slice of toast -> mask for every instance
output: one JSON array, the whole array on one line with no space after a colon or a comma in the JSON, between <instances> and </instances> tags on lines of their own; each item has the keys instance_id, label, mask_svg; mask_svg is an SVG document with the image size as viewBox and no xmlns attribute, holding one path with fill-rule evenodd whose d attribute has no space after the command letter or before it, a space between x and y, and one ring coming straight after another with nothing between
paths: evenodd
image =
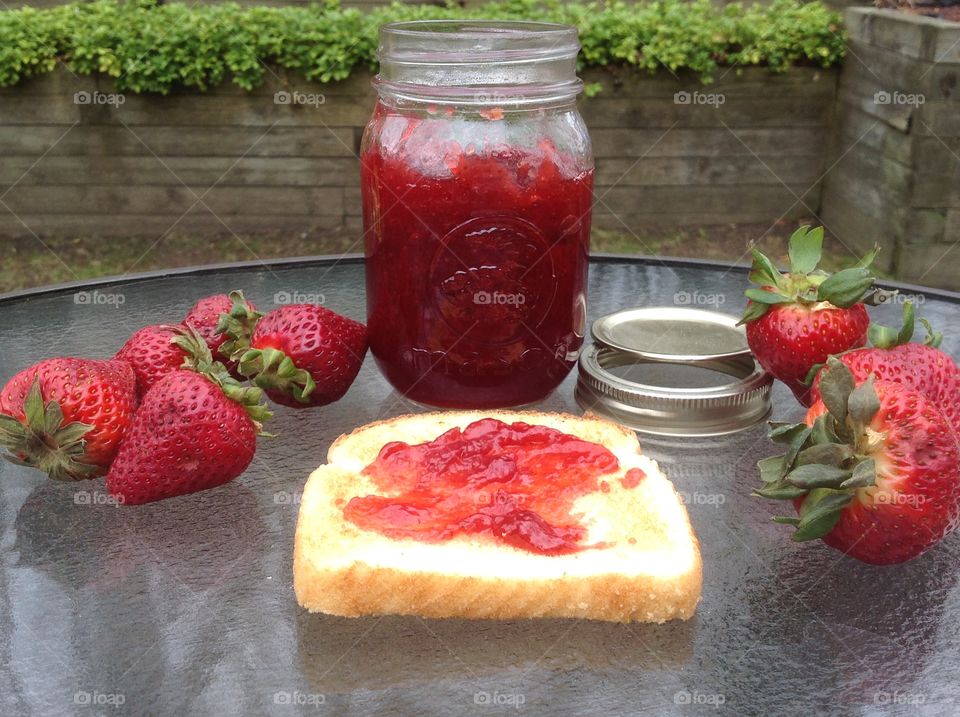
<instances>
[{"instance_id":1,"label":"slice of toast","mask_svg":"<svg viewBox=\"0 0 960 717\"><path fill-rule=\"evenodd\" d=\"M406 415L364 426L337 439L328 451L328 462L312 473L302 494L294 551L294 587L299 604L311 611L349 617L376 614L407 614L428 617L497 618L562 617L628 622L661 622L692 617L701 594L702 568L699 547L680 497L654 461L642 455L635 433L614 423L591 416L509 411L464 411ZM571 511L589 531L584 544L609 546L560 555L543 555L501 544L485 536L460 536L441 542L391 538L359 527L344 517L343 507L352 497L379 494L377 486L362 472L387 442L398 441L414 444L430 441L453 427L462 428L485 417L543 425L606 447L618 458L620 469L606 477L610 491L597 491L577 498ZM619 479L630 468L640 468L646 476L634 487L623 486Z\"/></svg>"}]
</instances>

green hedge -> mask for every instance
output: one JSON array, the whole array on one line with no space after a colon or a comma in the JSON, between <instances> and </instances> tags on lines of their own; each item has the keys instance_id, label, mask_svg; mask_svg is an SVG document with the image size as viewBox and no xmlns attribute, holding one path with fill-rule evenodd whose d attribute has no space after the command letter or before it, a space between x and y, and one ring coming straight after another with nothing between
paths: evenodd
<instances>
[{"instance_id":1,"label":"green hedge","mask_svg":"<svg viewBox=\"0 0 960 717\"><path fill-rule=\"evenodd\" d=\"M780 72L797 63L830 66L844 57L844 38L839 15L818 2L802 4L792 0L776 0L764 5L716 7L710 0L663 0L638 4L510 0L468 9L395 4L368 12L340 8L336 2L306 7L241 7L235 4L199 5L99 0L44 9L25 8L0 12L0 86L13 85L25 77L52 71L62 60L77 74L105 73L115 78L120 91L167 93L176 86L206 88L229 79L248 90L263 82L266 62L323 82L347 78L355 68L374 68L378 25L388 21L431 18L470 17L549 20L576 24L580 30L583 66L631 65L654 72L664 64L673 70L691 69L708 82L720 65L763 65Z\"/></svg>"}]
</instances>

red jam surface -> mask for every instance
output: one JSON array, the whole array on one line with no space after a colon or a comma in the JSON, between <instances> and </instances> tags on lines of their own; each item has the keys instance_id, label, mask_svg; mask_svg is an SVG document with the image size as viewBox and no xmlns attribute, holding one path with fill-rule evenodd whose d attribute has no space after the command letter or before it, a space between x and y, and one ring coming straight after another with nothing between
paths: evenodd
<instances>
[{"instance_id":1,"label":"red jam surface","mask_svg":"<svg viewBox=\"0 0 960 717\"><path fill-rule=\"evenodd\" d=\"M645 473L640 469L635 468L627 471L620 480L623 487L630 489L637 487L642 479L645 477Z\"/></svg>"},{"instance_id":2,"label":"red jam surface","mask_svg":"<svg viewBox=\"0 0 960 717\"><path fill-rule=\"evenodd\" d=\"M582 345L593 176L592 169L581 170L546 137L528 149L485 139L481 147L469 140L477 125L443 116L424 119L397 114L379 106L368 128L361 159L366 256L369 345L383 373L395 388L411 399L444 407L490 407L526 404L543 398L566 377ZM503 126L498 117L490 117L488 125Z\"/></svg>"},{"instance_id":3,"label":"red jam surface","mask_svg":"<svg viewBox=\"0 0 960 717\"><path fill-rule=\"evenodd\" d=\"M517 422L509 425L496 419L480 419L462 430L454 427L431 442L414 445L394 441L383 446L376 460L363 470L387 496L373 495L352 498L343 509L345 517L363 529L376 531L392 538L407 538L438 543L460 535L485 535L496 541L542 555L565 554L603 545L583 545L587 531L570 512L576 498L601 489L602 477L620 468L617 458L606 448L547 427ZM644 474L633 468L627 474L636 485Z\"/></svg>"}]
</instances>

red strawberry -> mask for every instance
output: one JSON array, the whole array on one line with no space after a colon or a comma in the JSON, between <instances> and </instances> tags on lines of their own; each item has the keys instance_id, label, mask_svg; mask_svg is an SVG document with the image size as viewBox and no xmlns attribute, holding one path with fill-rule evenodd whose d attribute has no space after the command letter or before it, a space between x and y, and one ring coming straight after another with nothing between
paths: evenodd
<instances>
[{"instance_id":1,"label":"red strawberry","mask_svg":"<svg viewBox=\"0 0 960 717\"><path fill-rule=\"evenodd\" d=\"M872 260L872 254L855 267L829 276L816 268L822 253L823 228L802 227L791 236L789 246L791 265L789 274L781 274L767 257L757 250L753 250L753 266L749 278L761 286L745 291L749 302L741 322L746 324L747 342L761 366L789 387L800 402L809 405L809 388L805 381L813 366L825 362L828 356L861 346L866 342L869 319L863 301L873 298L872 286L874 279L866 267Z\"/></svg>"},{"instance_id":2,"label":"red strawberry","mask_svg":"<svg viewBox=\"0 0 960 717\"><path fill-rule=\"evenodd\" d=\"M846 309L830 305L808 306L798 303L773 305L762 318L746 325L748 343L762 367L789 387L799 402L806 405L810 403L809 388L803 381L813 366L824 362L829 355L842 352L865 343L869 319L864 305L860 303Z\"/></svg>"},{"instance_id":3,"label":"red strawberry","mask_svg":"<svg viewBox=\"0 0 960 717\"><path fill-rule=\"evenodd\" d=\"M893 382L915 390L934 403L944 414L951 426L960 427L960 370L952 358L938 348L942 335L934 332L926 321L928 335L923 343L911 343L915 321L913 305L907 301L904 305L904 319L902 328L897 331L881 326L871 325L869 334L874 346L851 351L838 355L839 360L850 369L856 381L862 381L872 374L879 380ZM811 395L814 401L820 398L820 372L811 385Z\"/></svg>"},{"instance_id":4,"label":"red strawberry","mask_svg":"<svg viewBox=\"0 0 960 717\"><path fill-rule=\"evenodd\" d=\"M235 334L242 330L248 341L253 327L262 314L258 312L254 304L244 298L241 291L233 291L230 295L220 294L202 298L192 307L183 320L183 325L193 327L205 341L215 359L224 362L231 374L240 379L240 375L236 373L236 363L230 360L230 353L236 348L235 341L231 340L227 328L232 326ZM228 345L221 350L227 341L231 341Z\"/></svg>"},{"instance_id":5,"label":"red strawberry","mask_svg":"<svg viewBox=\"0 0 960 717\"><path fill-rule=\"evenodd\" d=\"M776 427L770 436L790 446L786 454L761 461L759 466L765 486L754 493L759 496L793 500L800 517L774 519L797 527L792 539L799 541L822 538L825 543L864 562L876 564L899 563L914 558L954 529L960 518L960 447L952 426L934 404L918 392L899 383L870 378L857 383L849 369L836 358L830 358L821 383L822 398L810 408L804 424Z\"/></svg>"},{"instance_id":6,"label":"red strawberry","mask_svg":"<svg viewBox=\"0 0 960 717\"><path fill-rule=\"evenodd\" d=\"M197 346L189 348L195 358L197 369L178 369L161 378L145 395L107 475L107 486L110 493L125 504L139 504L203 490L221 485L240 475L252 461L260 422L270 415L261 404L262 391L256 388L244 387L229 376L222 364L212 362L200 336L194 333L192 339Z\"/></svg>"},{"instance_id":7,"label":"red strawberry","mask_svg":"<svg viewBox=\"0 0 960 717\"><path fill-rule=\"evenodd\" d=\"M365 326L325 308L310 304L294 304L280 307L266 314L257 324L250 342L250 348L240 357L240 371L263 389L272 400L280 404L298 408L324 405L337 400L344 395L358 374L367 349L367 331Z\"/></svg>"},{"instance_id":8,"label":"red strawberry","mask_svg":"<svg viewBox=\"0 0 960 717\"><path fill-rule=\"evenodd\" d=\"M110 464L131 421L137 406L136 381L132 368L124 362L113 360L92 360L77 358L55 358L45 360L19 372L0 391L0 444L10 451L13 461L39 468L56 480L73 480L102 475Z\"/></svg>"},{"instance_id":9,"label":"red strawberry","mask_svg":"<svg viewBox=\"0 0 960 717\"><path fill-rule=\"evenodd\" d=\"M136 375L137 387L140 396L144 396L150 388L166 375L182 367L187 357L187 352L174 341L182 332L182 328L174 325L152 325L143 328L134 333L115 355L115 359L125 361L131 365Z\"/></svg>"}]
</instances>

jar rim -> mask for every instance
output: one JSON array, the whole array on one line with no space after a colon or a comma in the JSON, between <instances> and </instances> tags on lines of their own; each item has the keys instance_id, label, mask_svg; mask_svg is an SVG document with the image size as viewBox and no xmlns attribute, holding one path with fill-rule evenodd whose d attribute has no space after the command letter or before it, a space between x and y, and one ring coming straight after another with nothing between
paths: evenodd
<instances>
[{"instance_id":1,"label":"jar rim","mask_svg":"<svg viewBox=\"0 0 960 717\"><path fill-rule=\"evenodd\" d=\"M459 28L456 32L461 33L468 29L476 29L480 35L495 32L503 34L507 32L516 35L539 35L545 32L555 32L563 34L576 34L576 27L568 24L540 21L516 20L483 20L430 19L420 20L398 21L382 24L381 32L428 35L438 33L440 28L446 26Z\"/></svg>"},{"instance_id":2,"label":"jar rim","mask_svg":"<svg viewBox=\"0 0 960 717\"><path fill-rule=\"evenodd\" d=\"M567 24L533 21L495 20L416 20L388 23L381 26L378 53L381 63L439 64L472 62L485 63L526 60L541 61L575 57L580 48L577 27Z\"/></svg>"},{"instance_id":3,"label":"jar rim","mask_svg":"<svg viewBox=\"0 0 960 717\"><path fill-rule=\"evenodd\" d=\"M577 28L571 25L533 21L465 20L418 20L389 23L381 26L379 50L380 72L374 82L382 96L392 95L411 101L454 102L472 105L486 105L490 94L487 90L496 87L497 102L508 101L512 107L571 102L582 89L582 83L576 76L576 59L580 48Z\"/></svg>"}]
</instances>

